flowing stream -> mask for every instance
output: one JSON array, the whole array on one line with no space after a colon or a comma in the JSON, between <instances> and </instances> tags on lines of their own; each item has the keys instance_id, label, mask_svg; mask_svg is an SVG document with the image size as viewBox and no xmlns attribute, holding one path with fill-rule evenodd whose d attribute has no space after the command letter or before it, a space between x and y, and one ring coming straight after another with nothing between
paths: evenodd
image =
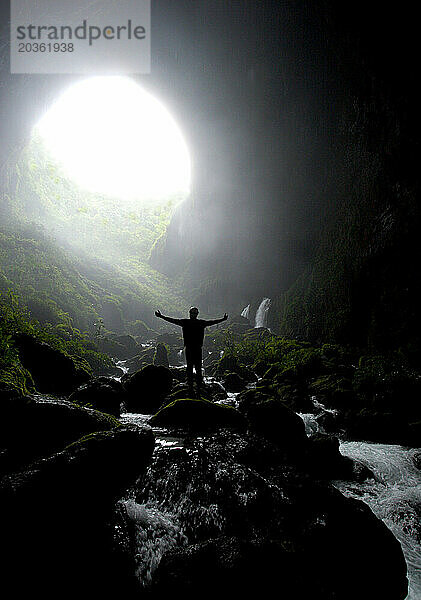
<instances>
[{"instance_id":1,"label":"flowing stream","mask_svg":"<svg viewBox=\"0 0 421 600\"><path fill-rule=\"evenodd\" d=\"M374 474L374 478L361 483L338 481L332 483L346 496L360 499L369 505L374 514L386 524L400 542L407 563L409 584L408 600L420 600L421 596L421 472L416 465L421 466L421 450L412 449L394 445L379 444L362 442L342 442L339 449L343 455L358 461L370 468Z\"/></svg>"},{"instance_id":2,"label":"flowing stream","mask_svg":"<svg viewBox=\"0 0 421 600\"><path fill-rule=\"evenodd\" d=\"M372 443L360 441L340 441L340 453L368 467L374 477L361 482L337 480L331 483L346 496L355 498L366 503L377 517L382 520L400 542L407 563L409 586L407 600L421 600L421 450L394 445ZM137 550L136 561L138 579L148 585L163 555L169 550L187 543L188 537L178 515L188 509L195 527L207 527L217 532L222 526L221 518L216 505L205 510L203 506L196 506L194 488L198 483L192 480L187 487L181 506L173 506L168 510L169 503L154 497L153 492L146 502L138 502L134 495L122 501L127 514L135 525L137 534ZM171 451L178 454L182 460L199 461L197 448L193 448L190 440L172 435L164 429L154 428L157 443L153 459L159 461L160 453ZM312 435L323 430L318 423L317 416L323 412L336 412L327 410L313 398L316 414L300 414L305 424L307 434ZM125 413L120 421L141 424L146 424L151 415ZM172 473L164 474L162 482L165 500L170 500L173 483ZM244 473L229 473L231 479L240 481L248 476ZM235 394L230 394L227 403L235 404ZM225 472L214 477L228 477ZM209 468L218 470L213 463ZM245 496L241 501L248 503Z\"/></svg>"},{"instance_id":3,"label":"flowing stream","mask_svg":"<svg viewBox=\"0 0 421 600\"><path fill-rule=\"evenodd\" d=\"M151 501L143 503L136 502L134 489L128 496L121 501L121 505L134 526L136 551L134 558L136 566L136 576L143 586L150 584L153 575L164 553L186 542L186 538L174 512L165 510L159 502ZM162 449L177 449L181 450L184 446L184 439L170 436L164 429L154 428L156 442L153 461L157 459ZM125 413L120 416L120 421L124 424L135 424L139 426L147 425L151 415L147 414Z\"/></svg>"},{"instance_id":4,"label":"flowing stream","mask_svg":"<svg viewBox=\"0 0 421 600\"><path fill-rule=\"evenodd\" d=\"M382 444L359 441L341 441L339 450L343 455L361 463L370 469L374 477L363 482L347 481L334 481L333 484L346 496L361 500L369 506L375 515L385 523L401 544L408 570L409 589L407 600L421 600L421 449L408 448L396 445ZM319 428L314 414L301 415L305 423L308 435L314 434Z\"/></svg>"}]
</instances>

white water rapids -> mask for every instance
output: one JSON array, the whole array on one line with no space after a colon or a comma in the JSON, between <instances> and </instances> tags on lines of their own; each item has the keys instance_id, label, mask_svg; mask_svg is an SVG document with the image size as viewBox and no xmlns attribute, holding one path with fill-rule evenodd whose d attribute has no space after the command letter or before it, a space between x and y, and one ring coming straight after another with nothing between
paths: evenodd
<instances>
[{"instance_id":1,"label":"white water rapids","mask_svg":"<svg viewBox=\"0 0 421 600\"><path fill-rule=\"evenodd\" d=\"M406 600L421 600L421 450L394 445L372 443L360 441L341 441L340 446L340 453L364 465L370 469L374 477L361 482L337 480L331 483L345 495L365 502L377 517L382 520L400 542L408 569L409 590ZM165 552L177 546L186 543L186 538L175 514L168 513L155 503L138 505L132 498L124 501L128 514L135 524L138 531L138 554L136 558L138 578L146 583L150 582L154 572ZM155 429L157 446L180 448L184 446L183 440L179 438L172 438L163 430ZM315 414L300 414L305 424L307 435L311 436L322 430ZM147 422L149 415L127 414L121 416L121 421L141 424ZM313 402L317 412L334 412L324 408L314 397Z\"/></svg>"},{"instance_id":2,"label":"white water rapids","mask_svg":"<svg viewBox=\"0 0 421 600\"><path fill-rule=\"evenodd\" d=\"M408 570L409 590L407 600L421 600L421 469L421 450L394 445L371 443L359 441L340 442L340 451L343 455L363 464L371 470L375 477L362 482L348 481L334 481L333 484L347 497L351 497L365 502L377 517L385 523L401 544ZM312 435L319 429L314 414L301 415L305 423L307 434Z\"/></svg>"},{"instance_id":3,"label":"white water rapids","mask_svg":"<svg viewBox=\"0 0 421 600\"><path fill-rule=\"evenodd\" d=\"M390 445L359 442L342 442L339 449L343 455L358 461L370 468L374 474L374 478L361 483L335 481L334 485L346 496L359 499L368 504L374 514L386 524L400 542L407 563L409 584L409 592L406 600L420 600L421 596L421 472L415 465L415 461L421 459L421 450L410 449L395 445Z\"/></svg>"}]
</instances>

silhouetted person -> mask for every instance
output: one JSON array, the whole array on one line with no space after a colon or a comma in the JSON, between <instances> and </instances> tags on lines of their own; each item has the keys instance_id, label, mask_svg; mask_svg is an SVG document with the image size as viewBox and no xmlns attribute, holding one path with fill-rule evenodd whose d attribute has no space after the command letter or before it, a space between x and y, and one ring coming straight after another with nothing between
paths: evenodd
<instances>
[{"instance_id":1,"label":"silhouetted person","mask_svg":"<svg viewBox=\"0 0 421 600\"><path fill-rule=\"evenodd\" d=\"M198 319L199 310L195 307L191 307L189 311L189 319L176 319L162 315L159 310L155 311L156 316L174 324L182 327L187 367L187 381L189 388L189 392L193 393L193 366L195 369L197 386L199 394L202 383L202 349L204 337L204 331L206 327L225 321L229 316L225 313L221 319L209 320Z\"/></svg>"}]
</instances>

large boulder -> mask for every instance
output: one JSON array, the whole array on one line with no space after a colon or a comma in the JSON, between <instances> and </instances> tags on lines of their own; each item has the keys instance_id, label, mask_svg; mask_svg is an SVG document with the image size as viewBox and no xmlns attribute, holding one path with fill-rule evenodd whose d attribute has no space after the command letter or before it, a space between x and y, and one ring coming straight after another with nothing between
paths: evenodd
<instances>
[{"instance_id":1,"label":"large boulder","mask_svg":"<svg viewBox=\"0 0 421 600\"><path fill-rule=\"evenodd\" d=\"M170 370L164 366L148 365L133 374L123 378L123 385L127 393L127 408L128 412L134 412L146 414L153 414L159 409L165 397L170 393L172 386L172 374Z\"/></svg>"},{"instance_id":2,"label":"large boulder","mask_svg":"<svg viewBox=\"0 0 421 600\"><path fill-rule=\"evenodd\" d=\"M80 387L69 396L68 400L74 403L84 405L88 405L97 410L103 412L119 417L121 413L120 408L126 397L126 393L121 382L109 377L97 377Z\"/></svg>"},{"instance_id":3,"label":"large boulder","mask_svg":"<svg viewBox=\"0 0 421 600\"><path fill-rule=\"evenodd\" d=\"M38 340L27 334L21 333L15 337L14 341L19 353L19 357L23 366L30 372L34 381L36 388L39 392L56 394L67 395L79 386L89 380L91 373L86 369L77 367L72 358L47 344Z\"/></svg>"},{"instance_id":4,"label":"large boulder","mask_svg":"<svg viewBox=\"0 0 421 600\"><path fill-rule=\"evenodd\" d=\"M108 597L120 594L124 597L132 583L115 547L113 519L114 504L124 492L147 468L154 446L154 438L150 428L122 427L112 431L94 433L70 445L61 452L39 461L28 470L4 478L0 487L0 497L3 509L1 518L2 540L8 555L3 557L3 585L12 584L17 597L40 594L43 598L72 597Z\"/></svg>"},{"instance_id":5,"label":"large boulder","mask_svg":"<svg viewBox=\"0 0 421 600\"><path fill-rule=\"evenodd\" d=\"M60 450L72 442L89 433L100 431L107 431L120 427L120 423L113 417L89 408L81 407L67 401L51 401L30 397L18 397L8 396L2 398L2 418L0 424L0 446L2 450L0 462L0 472L9 472L30 463L39 458Z\"/></svg>"},{"instance_id":6,"label":"large boulder","mask_svg":"<svg viewBox=\"0 0 421 600\"><path fill-rule=\"evenodd\" d=\"M243 427L245 423L244 419L240 413L235 409L231 407L214 403L204 399L193 399L186 398L175 400L163 408L150 420L150 424L155 426L174 427L197 431L206 431L221 427Z\"/></svg>"},{"instance_id":7,"label":"large boulder","mask_svg":"<svg viewBox=\"0 0 421 600\"><path fill-rule=\"evenodd\" d=\"M261 435L285 450L295 451L298 447L302 447L306 445L308 440L305 431L305 426L303 421L298 415L288 408L279 400L271 399L260 402L251 404L246 412L246 416L252 430Z\"/></svg>"},{"instance_id":8,"label":"large boulder","mask_svg":"<svg viewBox=\"0 0 421 600\"><path fill-rule=\"evenodd\" d=\"M324 482L316 481L281 449L262 436L249 431L220 428L195 439L191 435L188 448L160 448L136 497L136 502L142 505L152 496L160 507L177 515L177 529L187 537L189 546L171 533L171 551L163 557L155 577L152 566L147 566L153 577L151 598L165 597L169 592L173 597L194 598L205 590L213 594L252 597L272 595L275 588L279 597L314 598L318 600L347 600L380 598L403 600L407 592L406 567L400 545L388 529L364 503L346 498L337 490ZM256 449L264 446L264 452L253 456L249 443L251 438ZM324 455L335 453L335 446Z\"/></svg>"},{"instance_id":9,"label":"large boulder","mask_svg":"<svg viewBox=\"0 0 421 600\"><path fill-rule=\"evenodd\" d=\"M169 594L178 597L194 598L205 589L212 595L255 597L273 595L274 591L282 598L311 598L317 600L371 600L376 597L385 600L404 600L407 592L406 566L400 545L385 525L377 519L364 503L345 498L333 490L315 488L311 491L304 486L300 490L301 516L290 518L281 530L272 529L266 535L246 537L229 537L225 535L172 550L165 555L159 566L152 589L157 596ZM318 507L314 510L305 494L312 491Z\"/></svg>"},{"instance_id":10,"label":"large boulder","mask_svg":"<svg viewBox=\"0 0 421 600\"><path fill-rule=\"evenodd\" d=\"M310 396L304 386L287 384L283 384L275 387L278 396L292 411L303 413L309 413L314 412L314 406Z\"/></svg>"}]
</instances>

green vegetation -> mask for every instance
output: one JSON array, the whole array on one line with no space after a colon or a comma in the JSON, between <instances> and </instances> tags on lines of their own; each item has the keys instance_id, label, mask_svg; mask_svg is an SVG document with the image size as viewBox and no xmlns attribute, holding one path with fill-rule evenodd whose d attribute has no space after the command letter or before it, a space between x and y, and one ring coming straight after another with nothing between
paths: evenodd
<instances>
[{"instance_id":1,"label":"green vegetation","mask_svg":"<svg viewBox=\"0 0 421 600\"><path fill-rule=\"evenodd\" d=\"M272 365L277 365L278 369L303 368L303 367L319 360L323 349L311 347L307 342L300 342L279 337L275 335L265 336L261 336L256 339L227 331L221 332L219 341L220 347L224 350L223 361L228 362L234 359L239 363L248 366L261 373L265 371Z\"/></svg>"},{"instance_id":2,"label":"green vegetation","mask_svg":"<svg viewBox=\"0 0 421 600\"><path fill-rule=\"evenodd\" d=\"M335 344L310 344L273 335L264 339L251 339L226 333L224 355L208 367L208 373L222 376L227 373L236 373L242 376L251 370L261 376L254 389L243 391L238 398L246 407L251 401L272 398L282 402L296 412L314 412L313 397L322 404L336 410L336 416L329 415L330 422L324 422L324 427L342 428L354 439L369 439L375 441L416 445L421 413L419 399L421 392L421 371L413 365L403 352L376 353L368 354L367 350ZM224 340L222 335L219 342L223 347Z\"/></svg>"},{"instance_id":3,"label":"green vegetation","mask_svg":"<svg viewBox=\"0 0 421 600\"><path fill-rule=\"evenodd\" d=\"M178 314L188 305L178 284L154 270L148 263L150 252L155 242L165 231L174 208L181 198L169 198L165 204L159 206L124 203L116 199L84 191L71 182L49 156L39 139L33 138L21 155L18 162L10 167L6 175L6 186L0 196L2 223L0 230L0 291L11 289L19 295L30 310L32 316L48 328L62 326L70 320L74 327L95 337L100 321L103 334L109 332L121 333L139 330L141 322L146 330L154 325L153 310L158 305L164 310Z\"/></svg>"},{"instance_id":4,"label":"green vegetation","mask_svg":"<svg viewBox=\"0 0 421 600\"><path fill-rule=\"evenodd\" d=\"M88 335L73 327L69 316L63 313L61 322L54 324L49 323L43 326L37 321L31 318L28 308L23 304L15 293L9 290L0 294L0 389L12 389L23 395L34 389L33 381L29 372L22 367L13 339L20 334L26 334L49 345L72 359L77 369L92 373L99 373L113 366L113 362L109 356L100 352L94 343L90 340Z\"/></svg>"}]
</instances>

